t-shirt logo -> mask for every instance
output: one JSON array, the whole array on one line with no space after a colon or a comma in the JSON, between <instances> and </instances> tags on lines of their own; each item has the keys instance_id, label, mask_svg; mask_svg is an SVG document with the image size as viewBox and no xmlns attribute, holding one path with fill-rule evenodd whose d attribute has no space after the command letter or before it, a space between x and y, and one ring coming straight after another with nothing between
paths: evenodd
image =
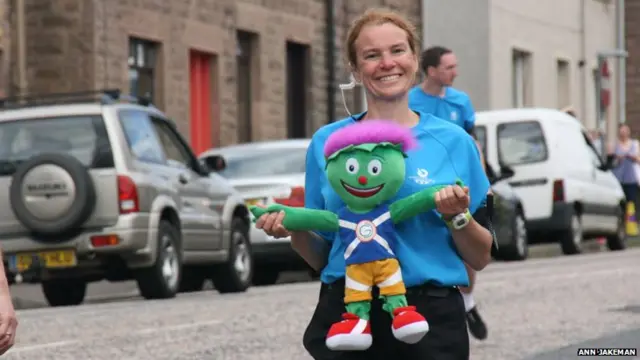
<instances>
[{"instance_id":1,"label":"t-shirt logo","mask_svg":"<svg viewBox=\"0 0 640 360\"><path fill-rule=\"evenodd\" d=\"M357 239L362 242L368 242L374 239L377 234L376 227L371 221L367 220L362 220L356 225L356 229L355 231Z\"/></svg>"},{"instance_id":2,"label":"t-shirt logo","mask_svg":"<svg viewBox=\"0 0 640 360\"><path fill-rule=\"evenodd\" d=\"M458 117L458 113L456 111L452 111L450 116L451 120L455 122L456 120L457 122Z\"/></svg>"},{"instance_id":3,"label":"t-shirt logo","mask_svg":"<svg viewBox=\"0 0 640 360\"><path fill-rule=\"evenodd\" d=\"M418 168L416 174L418 175L414 176L411 176L411 180L412 179L418 184L423 185L427 185L433 182L433 180L429 178L429 173L426 169L420 168Z\"/></svg>"}]
</instances>

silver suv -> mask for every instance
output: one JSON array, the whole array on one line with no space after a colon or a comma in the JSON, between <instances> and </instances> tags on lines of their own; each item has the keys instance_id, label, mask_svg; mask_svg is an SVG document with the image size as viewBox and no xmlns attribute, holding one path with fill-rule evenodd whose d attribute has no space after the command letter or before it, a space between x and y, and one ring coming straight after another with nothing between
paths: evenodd
<instances>
[{"instance_id":1,"label":"silver suv","mask_svg":"<svg viewBox=\"0 0 640 360\"><path fill-rule=\"evenodd\" d=\"M178 291L198 291L209 278L219 292L239 292L249 288L252 269L248 212L243 200L226 180L209 170L211 165L198 160L171 120L147 102L122 95L116 89L101 92L0 101L0 171L0 208L0 241L8 274L17 281L41 282L44 295L51 306L73 305L83 303L88 282L104 280L113 281L136 280L142 296L148 299L172 298Z\"/></svg>"}]
</instances>

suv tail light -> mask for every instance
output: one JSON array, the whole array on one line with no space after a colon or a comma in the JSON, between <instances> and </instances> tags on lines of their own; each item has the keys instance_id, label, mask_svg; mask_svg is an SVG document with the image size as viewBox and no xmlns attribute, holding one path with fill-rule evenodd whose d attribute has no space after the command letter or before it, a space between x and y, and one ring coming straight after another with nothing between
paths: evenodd
<instances>
[{"instance_id":1,"label":"suv tail light","mask_svg":"<svg viewBox=\"0 0 640 360\"><path fill-rule=\"evenodd\" d=\"M139 200L137 188L135 184L131 178L123 175L118 175L118 186L119 206L120 214L134 213L139 211Z\"/></svg>"},{"instance_id":2,"label":"suv tail light","mask_svg":"<svg viewBox=\"0 0 640 360\"><path fill-rule=\"evenodd\" d=\"M553 183L553 201L556 202L561 202L565 200L563 180L555 180Z\"/></svg>"},{"instance_id":3,"label":"suv tail light","mask_svg":"<svg viewBox=\"0 0 640 360\"><path fill-rule=\"evenodd\" d=\"M304 207L304 195L305 197L304 187L294 187L291 189L291 193L288 198L284 198L274 199L275 202L286 206L299 207Z\"/></svg>"}]
</instances>

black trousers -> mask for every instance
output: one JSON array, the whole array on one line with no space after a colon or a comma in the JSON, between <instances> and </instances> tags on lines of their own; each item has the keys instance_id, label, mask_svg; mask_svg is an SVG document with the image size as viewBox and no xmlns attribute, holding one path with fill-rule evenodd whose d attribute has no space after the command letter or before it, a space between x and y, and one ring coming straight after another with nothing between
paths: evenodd
<instances>
[{"instance_id":1,"label":"black trousers","mask_svg":"<svg viewBox=\"0 0 640 360\"><path fill-rule=\"evenodd\" d=\"M636 212L640 211L638 207L638 195L639 189L638 184L633 183L635 184L621 184L624 192L627 203L631 202L633 203L636 210Z\"/></svg>"},{"instance_id":2,"label":"black trousers","mask_svg":"<svg viewBox=\"0 0 640 360\"><path fill-rule=\"evenodd\" d=\"M341 314L345 312L344 297L344 281L338 281L330 285L322 284L319 302L303 337L304 346L310 355L316 360L387 360L391 359L414 360L469 360L469 342L463 300L457 288L445 288L427 285L407 289L407 299L410 305L416 306L418 312L425 316L430 326L429 332L418 344L410 345L400 342L393 337L391 330L392 319L389 313L382 310L382 303L378 298L377 288L374 288L370 322L373 340L372 346L366 351L339 352L328 349L325 344L326 336L332 324L341 320Z\"/></svg>"}]
</instances>

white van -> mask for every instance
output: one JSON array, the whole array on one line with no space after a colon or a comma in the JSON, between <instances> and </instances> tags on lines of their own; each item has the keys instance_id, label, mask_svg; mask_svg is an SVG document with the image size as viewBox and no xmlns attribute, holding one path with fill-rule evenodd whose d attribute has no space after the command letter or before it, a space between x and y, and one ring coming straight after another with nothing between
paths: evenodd
<instances>
[{"instance_id":1,"label":"white van","mask_svg":"<svg viewBox=\"0 0 640 360\"><path fill-rule=\"evenodd\" d=\"M598 155L587 135L586 130L578 120L558 110L537 108L512 109L480 112L476 114L476 134L489 164L498 164L493 168L513 170L514 174L508 181L521 199L530 241L541 242L558 241L565 254L581 253L583 239L603 236L607 238L607 244L610 250L620 250L625 248L626 232L624 219L625 199L621 186L611 171Z\"/></svg>"}]
</instances>

